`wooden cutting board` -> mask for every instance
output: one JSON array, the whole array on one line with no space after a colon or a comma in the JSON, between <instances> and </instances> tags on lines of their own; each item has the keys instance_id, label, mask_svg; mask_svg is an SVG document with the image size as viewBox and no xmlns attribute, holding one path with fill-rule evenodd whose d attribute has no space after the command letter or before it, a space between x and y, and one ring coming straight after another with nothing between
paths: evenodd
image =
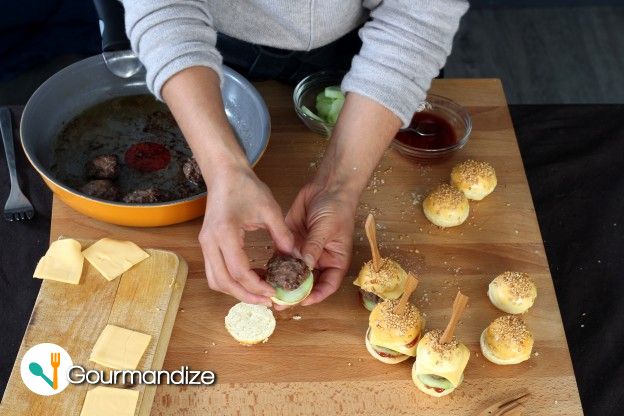
<instances>
[{"instance_id":1,"label":"wooden cutting board","mask_svg":"<svg viewBox=\"0 0 624 416\"><path fill-rule=\"evenodd\" d=\"M55 198L52 219L52 236L75 234L96 238L108 235L130 239L145 247L158 246L178 252L189 262L189 277L163 367L174 370L182 365L217 372L217 385L210 387L159 386L157 390L152 415L259 414L430 414L469 415L523 386L533 394L526 404L527 415L581 415L582 410L557 302L529 189L500 80L434 80L431 92L451 98L469 109L473 122L473 132L467 146L448 160L423 164L401 157L395 150L388 150L362 198L356 221L358 225L350 274L354 275L370 256L363 230L364 217L372 210L382 228L378 232L382 254L399 260L405 268L418 273L421 283L413 299L427 316L427 328L443 328L458 287L470 297L470 305L456 333L473 352L461 388L446 398L435 399L418 392L410 378L410 362L388 366L373 359L366 351L364 341L368 314L360 305L350 278L346 278L337 293L321 304L277 313L277 329L268 343L253 347L238 346L226 333L222 319L236 300L209 290L205 280L202 255L197 240L201 220L164 228L134 229L104 224L80 215ZM307 130L297 118L292 107L292 89L273 82L256 84L267 102L273 120L270 146L255 169L286 212L301 185L311 176L327 142ZM540 292L535 305L525 318L536 339L533 358L516 366L499 367L482 358L478 343L480 332L501 313L490 304L486 296L487 283L505 269L529 272L536 281ZM468 158L487 160L495 167L500 181L496 191L481 202L471 202L471 217L463 226L444 230L432 226L423 215L419 201L426 192L441 181L446 181L452 165ZM263 266L271 253L271 240L264 232L247 235L248 252L254 266Z\"/></svg>"},{"instance_id":2,"label":"wooden cutting board","mask_svg":"<svg viewBox=\"0 0 624 416\"><path fill-rule=\"evenodd\" d=\"M104 369L88 361L92 348L107 323L151 335L152 339L139 365L138 370L161 369L186 280L188 268L186 262L175 253L161 250L146 249L150 257L129 270L120 277L109 282L85 260L82 278L79 286L51 281L43 281L0 407L0 415L20 415L71 416L80 414L87 390L91 388L88 384L70 385L62 392L53 396L38 396L26 388L21 379L20 372L21 359L27 350L34 345L45 342L59 345L68 352L74 364L90 369ZM139 416L149 415L156 391L156 386L139 385L140 396L135 414ZM90 244L83 242L83 249Z\"/></svg>"}]
</instances>

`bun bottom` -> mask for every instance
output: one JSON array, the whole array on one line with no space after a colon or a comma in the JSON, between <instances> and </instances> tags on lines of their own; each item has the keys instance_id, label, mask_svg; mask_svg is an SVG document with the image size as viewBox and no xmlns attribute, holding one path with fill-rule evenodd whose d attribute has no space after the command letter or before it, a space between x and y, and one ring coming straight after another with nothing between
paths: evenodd
<instances>
[{"instance_id":1,"label":"bun bottom","mask_svg":"<svg viewBox=\"0 0 624 416\"><path fill-rule=\"evenodd\" d=\"M512 365L520 363L529 359L530 355L526 357L520 356L509 359L501 359L497 357L489 347L485 339L487 328L481 333L480 339L480 345L482 354L485 358L491 362L498 365Z\"/></svg>"},{"instance_id":2,"label":"bun bottom","mask_svg":"<svg viewBox=\"0 0 624 416\"><path fill-rule=\"evenodd\" d=\"M442 397L447 395L453 392L460 385L463 380L463 373L458 385L450 389L446 389L442 392L436 392L433 388L429 388L423 383L420 380L417 376L415 368L416 368L415 362L412 368L412 379L415 385L418 389L424 393L433 397Z\"/></svg>"},{"instance_id":3,"label":"bun bottom","mask_svg":"<svg viewBox=\"0 0 624 416\"><path fill-rule=\"evenodd\" d=\"M373 357L382 362L388 364L397 364L406 360L410 358L410 356L402 354L397 357L384 357L379 355L374 349L368 338L368 331L365 337L365 344L368 351Z\"/></svg>"}]
</instances>

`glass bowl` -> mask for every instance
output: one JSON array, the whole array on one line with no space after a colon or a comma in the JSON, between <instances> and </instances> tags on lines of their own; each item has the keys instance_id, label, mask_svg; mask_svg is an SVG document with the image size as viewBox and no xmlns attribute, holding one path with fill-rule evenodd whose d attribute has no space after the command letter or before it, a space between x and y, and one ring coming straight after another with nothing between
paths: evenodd
<instances>
[{"instance_id":1,"label":"glass bowl","mask_svg":"<svg viewBox=\"0 0 624 416\"><path fill-rule=\"evenodd\" d=\"M317 120L304 113L301 107L305 106L312 111L316 113L316 96L327 87L335 85L340 86L345 73L340 71L322 71L310 75L306 77L298 83L293 92L293 99L295 110L298 116L310 130L320 135L327 137L331 136L332 131L335 124Z\"/></svg>"},{"instance_id":2,"label":"glass bowl","mask_svg":"<svg viewBox=\"0 0 624 416\"><path fill-rule=\"evenodd\" d=\"M422 112L431 114L448 122L454 133L456 140L453 144L441 147L430 148L410 146L400 141L396 138L392 140L392 147L405 156L418 159L431 159L445 157L462 148L468 142L472 128L472 121L469 113L464 107L445 97L429 94L426 99ZM414 134L421 134L425 137L427 134L425 129L418 130L417 122L415 126L414 120L410 126ZM406 128L400 131L405 132Z\"/></svg>"}]
</instances>

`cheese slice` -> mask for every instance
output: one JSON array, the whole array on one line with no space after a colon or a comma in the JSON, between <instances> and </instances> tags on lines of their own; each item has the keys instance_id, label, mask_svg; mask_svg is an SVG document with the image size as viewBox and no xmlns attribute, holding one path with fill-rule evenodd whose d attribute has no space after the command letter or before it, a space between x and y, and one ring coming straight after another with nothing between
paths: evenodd
<instances>
[{"instance_id":1,"label":"cheese slice","mask_svg":"<svg viewBox=\"0 0 624 416\"><path fill-rule=\"evenodd\" d=\"M81 278L84 259L81 250L81 246L79 242L73 239L61 239L53 242L50 246L46 253L39 261L34 272L34 278L53 280L66 283L78 284Z\"/></svg>"},{"instance_id":2,"label":"cheese slice","mask_svg":"<svg viewBox=\"0 0 624 416\"><path fill-rule=\"evenodd\" d=\"M151 336L149 335L123 328L112 325L107 325L100 335L94 346L89 359L91 361L109 368L121 370L135 370L138 366L141 359L151 340Z\"/></svg>"},{"instance_id":3,"label":"cheese slice","mask_svg":"<svg viewBox=\"0 0 624 416\"><path fill-rule=\"evenodd\" d=\"M453 351L450 355L443 357L426 346L421 340L418 345L416 353L415 371L416 375L429 374L447 378L454 386L458 386L461 382L463 373L470 357L470 350L463 344L459 344L457 349Z\"/></svg>"},{"instance_id":4,"label":"cheese slice","mask_svg":"<svg viewBox=\"0 0 624 416\"><path fill-rule=\"evenodd\" d=\"M87 391L86 395L80 416L134 416L139 396L139 391L135 390L106 387L99 386Z\"/></svg>"},{"instance_id":5,"label":"cheese slice","mask_svg":"<svg viewBox=\"0 0 624 416\"><path fill-rule=\"evenodd\" d=\"M120 241L107 238L103 238L84 250L82 254L107 280L112 281L138 263L150 256L144 251L134 243L129 241Z\"/></svg>"}]
</instances>

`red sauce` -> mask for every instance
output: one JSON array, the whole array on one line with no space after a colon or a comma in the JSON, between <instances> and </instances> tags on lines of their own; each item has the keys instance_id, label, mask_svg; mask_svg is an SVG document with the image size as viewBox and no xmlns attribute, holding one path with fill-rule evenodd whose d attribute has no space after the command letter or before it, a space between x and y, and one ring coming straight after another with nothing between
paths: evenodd
<instances>
[{"instance_id":1,"label":"red sauce","mask_svg":"<svg viewBox=\"0 0 624 416\"><path fill-rule=\"evenodd\" d=\"M160 144L152 142L143 142L132 145L126 152L124 158L126 164L134 169L143 172L154 172L166 168L171 160L171 155L168 149L164 146Z\"/></svg>"},{"instance_id":2,"label":"red sauce","mask_svg":"<svg viewBox=\"0 0 624 416\"><path fill-rule=\"evenodd\" d=\"M420 338L420 336L416 336L416 338L408 344L405 346L408 348L410 348L416 345Z\"/></svg>"},{"instance_id":3,"label":"red sauce","mask_svg":"<svg viewBox=\"0 0 624 416\"><path fill-rule=\"evenodd\" d=\"M396 138L398 141L407 146L422 149L439 149L448 147L457 143L458 138L451 124L443 118L437 115L426 112L415 112L409 127L413 130L402 130L397 133Z\"/></svg>"},{"instance_id":4,"label":"red sauce","mask_svg":"<svg viewBox=\"0 0 624 416\"><path fill-rule=\"evenodd\" d=\"M379 351L375 349L375 352L379 355L383 357L392 358L398 357L401 354L390 354L380 351Z\"/></svg>"},{"instance_id":5,"label":"red sauce","mask_svg":"<svg viewBox=\"0 0 624 416\"><path fill-rule=\"evenodd\" d=\"M445 389L435 387L427 386L426 387L430 389L434 389L435 392L440 393L441 393L445 391Z\"/></svg>"}]
</instances>

